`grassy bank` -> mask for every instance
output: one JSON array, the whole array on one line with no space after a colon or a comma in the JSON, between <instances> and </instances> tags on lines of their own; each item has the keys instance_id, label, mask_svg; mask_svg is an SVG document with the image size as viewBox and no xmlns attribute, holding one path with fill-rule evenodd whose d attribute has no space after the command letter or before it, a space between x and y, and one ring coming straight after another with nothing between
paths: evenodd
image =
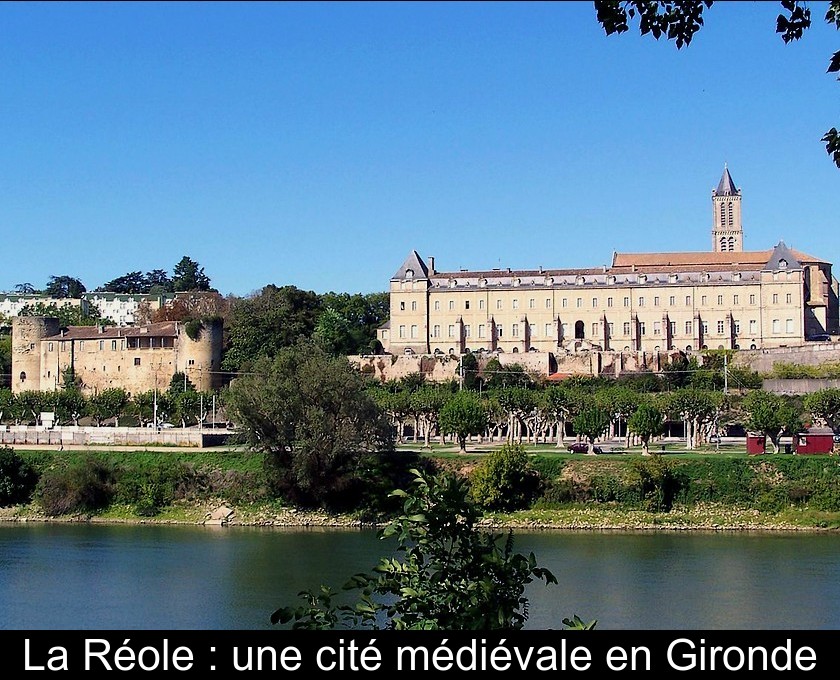
<instances>
[{"instance_id":1,"label":"grassy bank","mask_svg":"<svg viewBox=\"0 0 840 680\"><path fill-rule=\"evenodd\" d=\"M530 462L542 481L530 509L487 515L486 524L496 526L590 530L840 530L840 459L835 456L810 456L769 455L750 457L736 450L719 453L685 453L683 449L671 450L663 456L644 457L635 452L592 456L569 454L545 445L530 453ZM74 484L90 478L70 473L80 470L92 471L94 481L107 472L108 502L95 511L59 513L47 511L43 500L0 509L0 520L84 521L200 524L215 518L220 508L230 508L234 513L223 521L233 525L286 526L355 526L373 524L378 519L368 512L338 515L298 510L271 496L260 454L240 451L152 451L17 451L42 479L51 479L60 502ZM487 455L483 450L463 455L440 449L422 453L439 467L467 474Z\"/></svg>"}]
</instances>

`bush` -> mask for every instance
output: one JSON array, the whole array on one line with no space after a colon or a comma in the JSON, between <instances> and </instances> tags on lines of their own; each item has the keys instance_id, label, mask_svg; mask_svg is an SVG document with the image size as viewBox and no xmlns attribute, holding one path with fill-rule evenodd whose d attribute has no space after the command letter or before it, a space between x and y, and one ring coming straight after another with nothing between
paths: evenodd
<instances>
[{"instance_id":1,"label":"bush","mask_svg":"<svg viewBox=\"0 0 840 680\"><path fill-rule=\"evenodd\" d=\"M0 451L0 503L2 507L28 502L31 497L37 483L37 475L34 469L28 464L12 449L4 446Z\"/></svg>"},{"instance_id":2,"label":"bush","mask_svg":"<svg viewBox=\"0 0 840 680\"><path fill-rule=\"evenodd\" d=\"M508 511L527 507L535 496L539 485L539 477L529 466L527 455L523 446L506 444L489 454L473 471L470 476L470 496L480 506L487 509Z\"/></svg>"},{"instance_id":3,"label":"bush","mask_svg":"<svg viewBox=\"0 0 840 680\"><path fill-rule=\"evenodd\" d=\"M44 472L36 488L36 497L46 515L54 516L99 510L109 505L114 495L114 472L112 467L103 461L91 459L65 468L56 468Z\"/></svg>"},{"instance_id":4,"label":"bush","mask_svg":"<svg viewBox=\"0 0 840 680\"><path fill-rule=\"evenodd\" d=\"M633 468L638 478L637 481L641 500L645 509L653 512L670 511L677 495L684 484L682 477L677 471L672 463L659 454L655 454L648 458L633 461Z\"/></svg>"}]
</instances>

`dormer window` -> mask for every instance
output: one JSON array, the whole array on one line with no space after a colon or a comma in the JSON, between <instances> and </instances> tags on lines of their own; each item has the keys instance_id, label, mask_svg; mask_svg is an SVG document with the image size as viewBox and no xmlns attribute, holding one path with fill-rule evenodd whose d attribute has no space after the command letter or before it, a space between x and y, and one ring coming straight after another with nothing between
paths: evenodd
<instances>
[{"instance_id":1,"label":"dormer window","mask_svg":"<svg viewBox=\"0 0 840 680\"><path fill-rule=\"evenodd\" d=\"M515 286L519 286L521 283L521 279L517 278L515 278L512 283L514 287Z\"/></svg>"},{"instance_id":2,"label":"dormer window","mask_svg":"<svg viewBox=\"0 0 840 680\"><path fill-rule=\"evenodd\" d=\"M787 268L788 264L786 260L784 259L780 259L778 264L778 268L781 270L785 270Z\"/></svg>"},{"instance_id":3,"label":"dormer window","mask_svg":"<svg viewBox=\"0 0 840 680\"><path fill-rule=\"evenodd\" d=\"M612 285L616 283L616 277L612 275L611 275L607 277L607 284Z\"/></svg>"},{"instance_id":4,"label":"dormer window","mask_svg":"<svg viewBox=\"0 0 840 680\"><path fill-rule=\"evenodd\" d=\"M449 287L452 288L456 287L457 285L457 280L453 279L450 279L449 282Z\"/></svg>"},{"instance_id":5,"label":"dormer window","mask_svg":"<svg viewBox=\"0 0 840 680\"><path fill-rule=\"evenodd\" d=\"M487 281L486 278L481 278L478 283L479 287L483 288L484 287L487 285Z\"/></svg>"},{"instance_id":6,"label":"dormer window","mask_svg":"<svg viewBox=\"0 0 840 680\"><path fill-rule=\"evenodd\" d=\"M576 285L584 285L585 283L585 278L582 276L578 276L575 281Z\"/></svg>"},{"instance_id":7,"label":"dormer window","mask_svg":"<svg viewBox=\"0 0 840 680\"><path fill-rule=\"evenodd\" d=\"M678 282L678 274L670 274L668 278L669 282L670 283L674 283Z\"/></svg>"},{"instance_id":8,"label":"dormer window","mask_svg":"<svg viewBox=\"0 0 840 680\"><path fill-rule=\"evenodd\" d=\"M646 283L647 281L647 275L642 274L638 276L639 283Z\"/></svg>"},{"instance_id":9,"label":"dormer window","mask_svg":"<svg viewBox=\"0 0 840 680\"><path fill-rule=\"evenodd\" d=\"M414 277L414 271L411 269L407 269L405 273L405 277L406 279L410 279Z\"/></svg>"},{"instance_id":10,"label":"dormer window","mask_svg":"<svg viewBox=\"0 0 840 680\"><path fill-rule=\"evenodd\" d=\"M732 277L734 281L740 281L741 279L741 273L739 272L735 272Z\"/></svg>"}]
</instances>

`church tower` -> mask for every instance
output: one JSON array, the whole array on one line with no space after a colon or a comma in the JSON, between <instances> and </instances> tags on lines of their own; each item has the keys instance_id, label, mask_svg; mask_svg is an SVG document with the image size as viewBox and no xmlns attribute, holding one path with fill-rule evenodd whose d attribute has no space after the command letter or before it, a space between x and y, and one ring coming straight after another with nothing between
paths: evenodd
<instances>
[{"instance_id":1,"label":"church tower","mask_svg":"<svg viewBox=\"0 0 840 680\"><path fill-rule=\"evenodd\" d=\"M741 215L741 190L736 188L726 165L717 188L712 191L713 215L713 228L712 235L714 252L743 252L743 235Z\"/></svg>"}]
</instances>

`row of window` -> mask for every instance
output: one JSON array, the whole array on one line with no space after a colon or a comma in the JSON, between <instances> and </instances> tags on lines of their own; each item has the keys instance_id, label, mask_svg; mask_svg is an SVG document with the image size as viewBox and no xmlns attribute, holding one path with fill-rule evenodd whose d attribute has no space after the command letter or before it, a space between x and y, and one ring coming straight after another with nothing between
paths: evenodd
<instances>
[{"instance_id":1,"label":"row of window","mask_svg":"<svg viewBox=\"0 0 840 680\"><path fill-rule=\"evenodd\" d=\"M639 296L636 303L637 307L644 307L648 304L645 296ZM703 294L700 299L700 307L709 306L709 297ZM719 293L716 297L717 306L723 306L725 302L725 296ZM660 296L652 296L652 304L655 308L662 304ZM753 306L757 304L756 294L749 294L748 299L748 304ZM675 307L677 303L677 297L672 295L668 299L668 307ZM534 309L538 306L535 297L528 300L528 309ZM580 308L584 307L584 300L581 296L575 299L575 307ZM736 306L741 304L739 295L735 293L732 297L732 305ZM625 308L629 308L631 304L631 296L625 296L622 301ZM614 307L614 297L606 297L606 305L609 309ZM456 307L456 300L448 300L448 311L454 311ZM599 308L599 299L594 296L591 300L591 308ZM441 300L435 300L433 304L434 311L441 311ZM519 299L513 299L510 306L515 310L520 308ZM502 299L496 299L495 304L497 310L502 310L504 306ZM684 297L685 306L692 306L692 296L688 295ZM779 293L773 293L771 299L773 304L779 304ZM792 293L785 293L785 304L792 304ZM545 309L552 309L552 298L545 298ZM485 310L485 299L478 299L478 310ZM569 308L569 298L562 298L560 307ZM464 310L471 310L471 300L464 300ZM410 311L417 311L417 301L410 301ZM406 301L400 301L400 311L406 311Z\"/></svg>"},{"instance_id":2,"label":"row of window","mask_svg":"<svg viewBox=\"0 0 840 680\"><path fill-rule=\"evenodd\" d=\"M399 338L417 339L419 330L417 325L400 325L398 330ZM784 319L784 333L791 334L796 332L794 319ZM555 324L547 323L544 327L544 337L551 338L556 334ZM772 334L782 334L782 319L772 319ZM591 337L598 337L602 330L602 323L594 321L591 325ZM694 324L691 320L684 323L684 335L689 337L693 336ZM662 332L662 322L656 321L652 323L652 336L660 336ZM726 335L726 324L724 320L718 320L715 327L718 335ZM487 338L488 326L484 324L478 324L477 331L479 339ZM579 320L575 325L575 337L584 338L584 324ZM749 336L758 336L757 320L749 320ZM432 327L431 338L443 338L441 325L437 324ZM520 338L520 324L514 323L511 327L510 338ZM623 337L631 336L632 322L622 322ZM449 323L446 338L457 338L457 326ZM647 322L638 321L638 335L643 336L647 335ZM733 334L737 336L741 334L741 321L733 320ZM561 323L562 337L570 337L570 324ZM538 337L538 329L536 324L528 324L528 329L532 338ZM709 334L709 326L707 321L701 321L700 330L704 336ZM671 321L668 329L672 337L677 335L677 322ZM503 324L496 324L497 338L505 337ZM464 336L470 339L472 329L470 324L464 324ZM607 322L608 337L614 337L614 324Z\"/></svg>"},{"instance_id":3,"label":"row of window","mask_svg":"<svg viewBox=\"0 0 840 680\"><path fill-rule=\"evenodd\" d=\"M122 338L118 340L114 339L108 341L104 340L92 341L93 342L98 342L98 349L103 352L106 347L106 343L110 342L110 349L115 352L118 348L121 350L130 349L163 348L170 348L174 347L174 339L170 338L150 336L146 338ZM59 345L59 351L63 352L68 350L68 341L51 342L47 342L47 351L51 352L55 351L55 345ZM85 348L85 340L78 340L78 350L82 352Z\"/></svg>"}]
</instances>

